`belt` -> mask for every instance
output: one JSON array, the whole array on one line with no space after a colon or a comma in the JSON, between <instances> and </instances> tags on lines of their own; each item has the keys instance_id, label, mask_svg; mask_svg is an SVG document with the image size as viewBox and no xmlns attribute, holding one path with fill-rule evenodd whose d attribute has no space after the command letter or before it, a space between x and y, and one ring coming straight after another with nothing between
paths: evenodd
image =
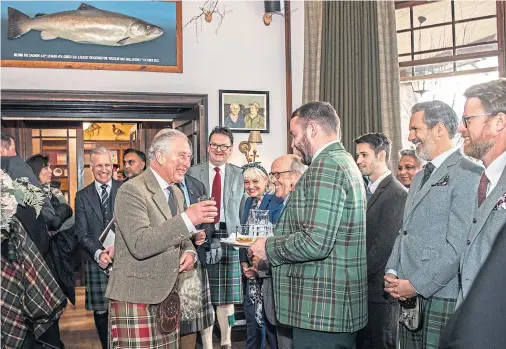
<instances>
[{"instance_id":1,"label":"belt","mask_svg":"<svg viewBox=\"0 0 506 349\"><path fill-rule=\"evenodd\" d=\"M227 228L226 223L224 222L220 222L219 225L219 229L222 230L226 230Z\"/></svg>"}]
</instances>

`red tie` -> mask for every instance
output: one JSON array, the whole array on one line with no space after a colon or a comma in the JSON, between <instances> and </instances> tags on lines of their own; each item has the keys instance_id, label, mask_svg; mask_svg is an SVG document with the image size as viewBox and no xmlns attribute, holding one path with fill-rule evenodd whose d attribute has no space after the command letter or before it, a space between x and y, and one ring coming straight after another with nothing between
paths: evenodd
<instances>
[{"instance_id":1,"label":"red tie","mask_svg":"<svg viewBox=\"0 0 506 349\"><path fill-rule=\"evenodd\" d=\"M220 220L221 198L221 180L220 169L219 167L215 167L214 169L216 173L213 181L212 188L212 197L215 199L218 212L218 214L215 218L214 222L215 224L219 222Z\"/></svg>"},{"instance_id":2,"label":"red tie","mask_svg":"<svg viewBox=\"0 0 506 349\"><path fill-rule=\"evenodd\" d=\"M478 207L480 207L483 202L486 198L487 190L489 182L489 180L486 175L484 170L481 177L478 189Z\"/></svg>"}]
</instances>

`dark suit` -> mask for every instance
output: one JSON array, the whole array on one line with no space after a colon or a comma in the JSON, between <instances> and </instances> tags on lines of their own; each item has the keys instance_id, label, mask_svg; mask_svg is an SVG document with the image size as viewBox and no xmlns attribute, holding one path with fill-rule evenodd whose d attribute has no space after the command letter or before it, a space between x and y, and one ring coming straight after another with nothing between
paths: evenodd
<instances>
[{"instance_id":1,"label":"dark suit","mask_svg":"<svg viewBox=\"0 0 506 349\"><path fill-rule=\"evenodd\" d=\"M440 338L440 349L473 349L496 348L506 348L506 300L503 293L506 288L506 279L504 275L504 268L506 264L506 226L505 224L500 231L495 241L488 257L481 268L464 301L450 319Z\"/></svg>"},{"instance_id":2,"label":"dark suit","mask_svg":"<svg viewBox=\"0 0 506 349\"><path fill-rule=\"evenodd\" d=\"M86 261L84 265L85 273L86 295L86 301L85 306L87 310L93 310L95 323L103 348L107 348L107 319L108 301L105 296L108 280L108 276L100 268L94 258L96 251L103 248L98 239L106 227L107 223L103 216L101 207L100 198L95 185L95 180L90 185L77 192L75 202L75 233L80 244L86 252ZM121 183L112 179L111 190L109 195L110 201L109 211L113 213L116 194Z\"/></svg>"},{"instance_id":3,"label":"dark suit","mask_svg":"<svg viewBox=\"0 0 506 349\"><path fill-rule=\"evenodd\" d=\"M367 207L366 230L368 290L369 321L367 326L359 332L357 349L368 348L395 349L397 341L399 307L398 302L387 294L384 290L384 283L383 278L386 265L399 230L402 226L402 220L407 193L407 189L391 174L382 180L368 202Z\"/></svg>"}]
</instances>

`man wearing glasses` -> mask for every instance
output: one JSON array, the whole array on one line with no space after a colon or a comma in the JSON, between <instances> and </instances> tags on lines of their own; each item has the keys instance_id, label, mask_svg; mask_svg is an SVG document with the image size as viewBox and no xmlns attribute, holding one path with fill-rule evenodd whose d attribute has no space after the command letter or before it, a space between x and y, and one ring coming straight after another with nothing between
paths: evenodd
<instances>
[{"instance_id":1,"label":"man wearing glasses","mask_svg":"<svg viewBox=\"0 0 506 349\"><path fill-rule=\"evenodd\" d=\"M506 221L506 78L473 86L467 89L464 94L467 99L464 110L463 120L458 129L464 140L464 150L465 154L481 161L485 167L480 179L477 193L469 197L468 204L474 208L473 213L466 218L466 223L471 226L466 246L460 262L461 283L458 301L458 306L467 295L472 284L489 253L497 235Z\"/></svg>"},{"instance_id":2,"label":"man wearing glasses","mask_svg":"<svg viewBox=\"0 0 506 349\"><path fill-rule=\"evenodd\" d=\"M206 190L215 199L218 209L218 215L214 220L216 232L212 238L226 238L240 227L239 212L244 193L244 187L242 173L242 169L227 162L232 152L234 136L227 127L215 127L209 137L208 153L209 161L195 166L189 169L188 174L200 180L206 186ZM216 313L221 333L221 349L231 349L231 326L235 323L234 312L234 304L243 304L241 269L239 261L239 251L229 246L223 246L223 255L221 261L208 267L209 282L211 290L211 298L213 305L217 306ZM208 329L212 334L212 326Z\"/></svg>"},{"instance_id":3,"label":"man wearing glasses","mask_svg":"<svg viewBox=\"0 0 506 349\"><path fill-rule=\"evenodd\" d=\"M423 170L415 176L409 189L404 210L403 224L395 243L386 266L385 289L393 297L399 300L402 308L399 331L400 347L404 349L422 349L437 348L442 329L454 311L459 289L458 272L459 259L466 243L466 232L469 227L468 219L474 214L468 200L475 196L482 168L464 156L460 149L454 148L453 139L457 131L458 121L456 113L445 103L436 100L417 104L413 107L409 126L410 130L409 139L416 147L416 154L428 162Z\"/></svg>"}]
</instances>

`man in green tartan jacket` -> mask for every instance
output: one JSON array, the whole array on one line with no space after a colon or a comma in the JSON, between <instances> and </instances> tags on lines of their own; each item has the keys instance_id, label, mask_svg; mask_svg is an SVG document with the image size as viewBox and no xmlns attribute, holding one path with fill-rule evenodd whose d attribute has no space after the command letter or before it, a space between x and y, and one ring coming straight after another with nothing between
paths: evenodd
<instances>
[{"instance_id":1,"label":"man in green tartan jacket","mask_svg":"<svg viewBox=\"0 0 506 349\"><path fill-rule=\"evenodd\" d=\"M290 130L293 137L292 147L300 152L303 163L310 166L297 184L277 225L274 237L256 240L249 250L254 262L261 268L268 264L272 267L276 314L280 323L293 327L293 337L294 349L343 348L354 348L357 331L367 324L367 286L365 234L366 208L365 191L362 177L352 157L339 141L340 135L339 118L334 108L327 102L311 102L299 108L291 115Z\"/></svg>"}]
</instances>

